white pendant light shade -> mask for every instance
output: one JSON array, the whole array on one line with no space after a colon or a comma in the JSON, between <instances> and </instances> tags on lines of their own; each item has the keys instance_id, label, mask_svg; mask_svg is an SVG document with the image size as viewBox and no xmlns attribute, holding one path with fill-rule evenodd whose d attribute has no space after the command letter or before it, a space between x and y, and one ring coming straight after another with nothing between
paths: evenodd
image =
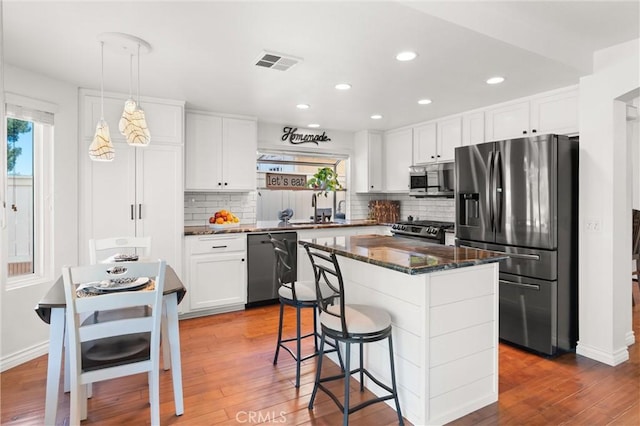
<instances>
[{"instance_id":1,"label":"white pendant light shade","mask_svg":"<svg viewBox=\"0 0 640 426\"><path fill-rule=\"evenodd\" d=\"M128 144L134 146L142 147L147 146L150 142L150 133L147 125L144 111L139 107L137 107L130 116L124 132ZM124 112L123 117L124 119Z\"/></svg>"},{"instance_id":2,"label":"white pendant light shade","mask_svg":"<svg viewBox=\"0 0 640 426\"><path fill-rule=\"evenodd\" d=\"M92 161L112 161L115 156L115 152L114 147L111 141L108 124L102 119L97 123L95 135L89 148L89 155Z\"/></svg>"},{"instance_id":3,"label":"white pendant light shade","mask_svg":"<svg viewBox=\"0 0 640 426\"><path fill-rule=\"evenodd\" d=\"M89 155L92 161L112 161L115 156L115 150L111 141L109 129L108 125L104 119L104 42L101 42L101 117L96 127L96 131L93 139L89 147Z\"/></svg>"}]
</instances>

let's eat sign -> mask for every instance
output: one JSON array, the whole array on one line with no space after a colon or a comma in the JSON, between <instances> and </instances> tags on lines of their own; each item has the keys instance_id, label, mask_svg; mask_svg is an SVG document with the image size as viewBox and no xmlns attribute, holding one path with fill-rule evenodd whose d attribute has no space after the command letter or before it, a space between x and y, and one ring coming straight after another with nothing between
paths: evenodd
<instances>
[{"instance_id":1,"label":"let's eat sign","mask_svg":"<svg viewBox=\"0 0 640 426\"><path fill-rule=\"evenodd\" d=\"M269 189L279 189L298 190L309 189L307 186L307 179L306 175L291 174L275 173L266 173L266 187Z\"/></svg>"}]
</instances>

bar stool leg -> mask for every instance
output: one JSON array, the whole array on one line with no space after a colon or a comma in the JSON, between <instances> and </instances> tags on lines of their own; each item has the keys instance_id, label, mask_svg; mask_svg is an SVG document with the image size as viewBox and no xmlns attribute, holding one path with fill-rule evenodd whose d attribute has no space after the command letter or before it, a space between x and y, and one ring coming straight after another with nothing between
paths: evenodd
<instances>
[{"instance_id":1,"label":"bar stool leg","mask_svg":"<svg viewBox=\"0 0 640 426\"><path fill-rule=\"evenodd\" d=\"M322 333L318 358L316 377L310 401L308 405L308 409L313 409L314 400L319 386L321 375L323 357L324 353L325 335L326 334Z\"/></svg>"},{"instance_id":2,"label":"bar stool leg","mask_svg":"<svg viewBox=\"0 0 640 426\"><path fill-rule=\"evenodd\" d=\"M360 391L363 392L364 390L364 376L363 351L363 347L364 347L362 342L360 342L359 348L360 354L359 352L360 372Z\"/></svg>"},{"instance_id":3,"label":"bar stool leg","mask_svg":"<svg viewBox=\"0 0 640 426\"><path fill-rule=\"evenodd\" d=\"M298 304L296 307L296 352L296 380L295 387L298 388L300 383L301 352L301 309Z\"/></svg>"},{"instance_id":4,"label":"bar stool leg","mask_svg":"<svg viewBox=\"0 0 640 426\"><path fill-rule=\"evenodd\" d=\"M284 304L280 301L279 323L278 330L278 336L276 349L273 362L273 366L277 364L278 357L282 339L283 317Z\"/></svg>"},{"instance_id":5,"label":"bar stool leg","mask_svg":"<svg viewBox=\"0 0 640 426\"><path fill-rule=\"evenodd\" d=\"M350 397L350 378L351 374L350 370L351 344L349 341L346 341L345 360L345 372L344 376L345 384L345 392L343 412L343 426L347 426L348 424L349 411Z\"/></svg>"},{"instance_id":6,"label":"bar stool leg","mask_svg":"<svg viewBox=\"0 0 640 426\"><path fill-rule=\"evenodd\" d=\"M404 422L400 407L397 389L395 367L394 356L392 339L392 335L390 333L388 337L389 343L390 365L391 373L392 387L396 408L397 413L400 426L404 426Z\"/></svg>"}]
</instances>

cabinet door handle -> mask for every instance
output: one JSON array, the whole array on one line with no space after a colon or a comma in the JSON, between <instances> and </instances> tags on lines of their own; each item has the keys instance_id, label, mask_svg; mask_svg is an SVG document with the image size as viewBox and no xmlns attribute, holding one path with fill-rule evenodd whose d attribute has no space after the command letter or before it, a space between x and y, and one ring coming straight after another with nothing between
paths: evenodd
<instances>
[{"instance_id":1,"label":"cabinet door handle","mask_svg":"<svg viewBox=\"0 0 640 426\"><path fill-rule=\"evenodd\" d=\"M223 248L227 248L227 245L220 245L218 246L213 246L210 248L214 249Z\"/></svg>"},{"instance_id":2,"label":"cabinet door handle","mask_svg":"<svg viewBox=\"0 0 640 426\"><path fill-rule=\"evenodd\" d=\"M371 185L371 189L375 188L373 187L375 186Z\"/></svg>"},{"instance_id":3,"label":"cabinet door handle","mask_svg":"<svg viewBox=\"0 0 640 426\"><path fill-rule=\"evenodd\" d=\"M229 184L226 182L223 184L226 186Z\"/></svg>"},{"instance_id":4,"label":"cabinet door handle","mask_svg":"<svg viewBox=\"0 0 640 426\"><path fill-rule=\"evenodd\" d=\"M243 262L246 260L243 258L240 260Z\"/></svg>"},{"instance_id":5,"label":"cabinet door handle","mask_svg":"<svg viewBox=\"0 0 640 426\"><path fill-rule=\"evenodd\" d=\"M525 130L523 130L523 134L527 134L527 131Z\"/></svg>"},{"instance_id":6,"label":"cabinet door handle","mask_svg":"<svg viewBox=\"0 0 640 426\"><path fill-rule=\"evenodd\" d=\"M536 129L532 129L532 133L536 133L538 131Z\"/></svg>"},{"instance_id":7,"label":"cabinet door handle","mask_svg":"<svg viewBox=\"0 0 640 426\"><path fill-rule=\"evenodd\" d=\"M218 186L221 186L223 184L220 182L218 182Z\"/></svg>"},{"instance_id":8,"label":"cabinet door handle","mask_svg":"<svg viewBox=\"0 0 640 426\"><path fill-rule=\"evenodd\" d=\"M436 156L439 158L442 156L438 155Z\"/></svg>"},{"instance_id":9,"label":"cabinet door handle","mask_svg":"<svg viewBox=\"0 0 640 426\"><path fill-rule=\"evenodd\" d=\"M141 219L142 204L139 204L138 207L138 219Z\"/></svg>"},{"instance_id":10,"label":"cabinet door handle","mask_svg":"<svg viewBox=\"0 0 640 426\"><path fill-rule=\"evenodd\" d=\"M135 220L134 211L134 204L131 204L130 206L131 216L131 220Z\"/></svg>"},{"instance_id":11,"label":"cabinet door handle","mask_svg":"<svg viewBox=\"0 0 640 426\"><path fill-rule=\"evenodd\" d=\"M436 157L432 156L429 158L433 159Z\"/></svg>"}]
</instances>

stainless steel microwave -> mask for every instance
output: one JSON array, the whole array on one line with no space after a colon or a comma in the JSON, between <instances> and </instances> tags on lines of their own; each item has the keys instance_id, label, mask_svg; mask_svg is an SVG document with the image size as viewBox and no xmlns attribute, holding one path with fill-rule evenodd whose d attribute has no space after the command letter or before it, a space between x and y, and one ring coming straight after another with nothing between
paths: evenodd
<instances>
[{"instance_id":1,"label":"stainless steel microwave","mask_svg":"<svg viewBox=\"0 0 640 426\"><path fill-rule=\"evenodd\" d=\"M410 190L409 195L416 197L446 197L450 198L454 197L455 187L455 171L453 162L439 163L422 166L412 166L410 169Z\"/></svg>"}]
</instances>

